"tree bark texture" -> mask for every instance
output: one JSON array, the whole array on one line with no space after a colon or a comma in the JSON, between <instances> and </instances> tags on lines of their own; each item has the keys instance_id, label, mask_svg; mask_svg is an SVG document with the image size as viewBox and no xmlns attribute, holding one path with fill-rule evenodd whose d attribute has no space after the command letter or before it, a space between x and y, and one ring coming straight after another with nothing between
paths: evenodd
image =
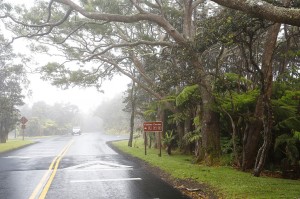
<instances>
[{"instance_id":1,"label":"tree bark texture","mask_svg":"<svg viewBox=\"0 0 300 199\"><path fill-rule=\"evenodd\" d=\"M0 124L0 143L6 143L7 139L8 132L7 131L5 121L1 121Z\"/></svg>"},{"instance_id":2,"label":"tree bark texture","mask_svg":"<svg viewBox=\"0 0 300 199\"><path fill-rule=\"evenodd\" d=\"M202 144L200 152L205 153L199 155L204 157L204 159L205 163L209 165L213 164L215 159L219 157L221 148L220 145L220 139L219 118L219 114L212 109L215 101L211 90L211 86L209 83L208 77L207 77L205 82L201 82L201 84L200 88L202 101L201 104L202 108L201 115L201 130L202 140L201 144Z\"/></svg>"},{"instance_id":3,"label":"tree bark texture","mask_svg":"<svg viewBox=\"0 0 300 199\"><path fill-rule=\"evenodd\" d=\"M162 121L163 125L163 131L162 133L156 132L155 135L155 148L159 148L161 144L161 140L163 136L164 138L165 133L163 132L165 132L164 127L165 129L164 125L165 111L160 107L158 108L157 119L156 117L157 121Z\"/></svg>"},{"instance_id":4,"label":"tree bark texture","mask_svg":"<svg viewBox=\"0 0 300 199\"><path fill-rule=\"evenodd\" d=\"M136 83L132 82L132 87L130 95L131 103L131 109L130 126L130 134L128 144L129 147L132 147L133 138L134 128L135 110L135 105L136 107L135 102L136 101L135 98L136 98L135 95L135 84Z\"/></svg>"},{"instance_id":5,"label":"tree bark texture","mask_svg":"<svg viewBox=\"0 0 300 199\"><path fill-rule=\"evenodd\" d=\"M264 52L262 56L261 81L261 85L260 94L257 101L253 120L250 123L248 132L245 132L245 139L246 141L244 146L243 161L243 170L250 169L254 166L259 174L264 164L270 144L271 140L272 117L271 104L270 97L271 99L272 89L273 76L272 69L272 59L273 53L276 47L276 43L281 24L273 24L269 29L266 36L266 40L264 46ZM264 143L260 149L257 153L261 138L261 132L263 132ZM257 163L255 166L255 157Z\"/></svg>"},{"instance_id":6,"label":"tree bark texture","mask_svg":"<svg viewBox=\"0 0 300 199\"><path fill-rule=\"evenodd\" d=\"M271 26L267 34L267 37L265 47L265 54L263 54L263 59L262 68L264 76L265 76L264 81L264 90L262 90L262 93L264 101L263 105L264 115L262 122L263 122L263 136L264 140L263 144L260 148L257 155L254 170L254 176L260 176L260 174L263 169L271 143L272 139L272 123L273 125L272 114L271 98L272 92L273 74L272 67L272 56L276 46L277 39L281 24L278 23Z\"/></svg>"},{"instance_id":7,"label":"tree bark texture","mask_svg":"<svg viewBox=\"0 0 300 199\"><path fill-rule=\"evenodd\" d=\"M198 154L199 152L198 160L203 161L208 165L214 164L214 161L219 159L221 149L220 140L219 118L220 119L219 113L213 110L214 102L215 104L215 99L213 95L213 90L211 82L211 76L206 72L196 54L193 57L192 64L196 71L198 71L199 76L199 80L201 99L201 104L200 102L201 108L200 114L201 126L201 141L198 142L199 146Z\"/></svg>"}]
</instances>

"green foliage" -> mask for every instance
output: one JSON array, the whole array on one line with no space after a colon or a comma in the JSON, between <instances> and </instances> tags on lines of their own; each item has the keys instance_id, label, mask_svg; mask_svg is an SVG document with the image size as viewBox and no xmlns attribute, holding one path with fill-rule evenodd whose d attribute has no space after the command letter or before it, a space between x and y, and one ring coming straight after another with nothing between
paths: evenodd
<instances>
[{"instance_id":1,"label":"green foliage","mask_svg":"<svg viewBox=\"0 0 300 199\"><path fill-rule=\"evenodd\" d=\"M175 135L173 135L173 131L171 130L172 131L167 131L165 134L164 138L162 140L164 145L169 146L170 146L172 142L175 138Z\"/></svg>"},{"instance_id":2,"label":"green foliage","mask_svg":"<svg viewBox=\"0 0 300 199\"><path fill-rule=\"evenodd\" d=\"M19 112L18 107L24 104L23 99L24 97L22 93L23 89L27 84L27 79L25 74L25 70L23 65L14 65L12 62L16 55L12 51L11 46L6 46L7 44L2 34L0 34L0 58L1 56L0 63L0 142L6 142L6 137L10 131L14 128L19 119Z\"/></svg>"},{"instance_id":3,"label":"green foliage","mask_svg":"<svg viewBox=\"0 0 300 199\"><path fill-rule=\"evenodd\" d=\"M44 135L55 135L56 133L59 134L58 131L59 133L59 129L57 123L55 121L51 120L47 119L49 120L46 120L42 127L44 132Z\"/></svg>"},{"instance_id":4,"label":"green foliage","mask_svg":"<svg viewBox=\"0 0 300 199\"><path fill-rule=\"evenodd\" d=\"M198 29L194 45L195 50L199 52L203 52L208 48L218 43L222 43L228 46L232 45L236 41L236 37L240 36L242 32L246 30L250 32L256 32L259 28L264 26L264 21L260 19L252 18L245 14L237 11L228 9L224 9L219 13L215 14L214 16L210 17L205 20L198 20Z\"/></svg>"},{"instance_id":5,"label":"green foliage","mask_svg":"<svg viewBox=\"0 0 300 199\"><path fill-rule=\"evenodd\" d=\"M296 111L295 106L290 106L292 105L281 102L278 100L272 100L272 105L274 109L274 114L278 120L282 121L286 119L291 117L295 117L296 115Z\"/></svg>"},{"instance_id":6,"label":"green foliage","mask_svg":"<svg viewBox=\"0 0 300 199\"><path fill-rule=\"evenodd\" d=\"M258 90L252 90L245 92L240 94L240 93L232 92L230 96L230 94L226 94L224 98L223 96L218 97L218 99L221 104L222 109L224 109L229 112L238 113L244 113L248 110L253 110L256 100L258 96L259 92Z\"/></svg>"},{"instance_id":7,"label":"green foliage","mask_svg":"<svg viewBox=\"0 0 300 199\"><path fill-rule=\"evenodd\" d=\"M156 119L158 104L157 102L151 102L153 103L149 103L147 108L143 113L144 116L146 120L154 120Z\"/></svg>"},{"instance_id":8,"label":"green foliage","mask_svg":"<svg viewBox=\"0 0 300 199\"><path fill-rule=\"evenodd\" d=\"M284 129L288 129L300 131L300 116L298 117L290 117L280 122L276 125L277 128Z\"/></svg>"},{"instance_id":9,"label":"green foliage","mask_svg":"<svg viewBox=\"0 0 300 199\"><path fill-rule=\"evenodd\" d=\"M300 164L299 160L300 156L299 157L300 152L300 148L296 147L298 146L296 145L300 143L299 135L300 133L294 130L293 135L285 134L283 134L277 137L275 143L274 148L275 152L277 150L282 150L285 155L287 159L292 165L299 164Z\"/></svg>"},{"instance_id":10,"label":"green foliage","mask_svg":"<svg viewBox=\"0 0 300 199\"><path fill-rule=\"evenodd\" d=\"M177 97L173 95L169 95L167 96L163 99L159 101L160 103L160 105L162 105L166 102L175 102L176 98Z\"/></svg>"},{"instance_id":11,"label":"green foliage","mask_svg":"<svg viewBox=\"0 0 300 199\"><path fill-rule=\"evenodd\" d=\"M159 106L163 109L167 109L165 106L166 103L173 104L174 104L176 100L176 96L174 95L169 95L165 97L157 102L158 103L158 107ZM155 101L154 103L156 103Z\"/></svg>"},{"instance_id":12,"label":"green foliage","mask_svg":"<svg viewBox=\"0 0 300 199\"><path fill-rule=\"evenodd\" d=\"M221 140L221 149L223 154L231 154L233 151L233 146L232 139L231 139L227 137L222 137Z\"/></svg>"},{"instance_id":13,"label":"green foliage","mask_svg":"<svg viewBox=\"0 0 300 199\"><path fill-rule=\"evenodd\" d=\"M160 100L158 100L152 101L147 104L143 105L146 106L144 111L143 112L144 119L147 121L148 120L156 120L157 112L158 109L166 110L168 108L164 106L166 105L164 104L168 103L173 104L175 101L175 96L173 95L169 95L164 98Z\"/></svg>"},{"instance_id":14,"label":"green foliage","mask_svg":"<svg viewBox=\"0 0 300 199\"><path fill-rule=\"evenodd\" d=\"M151 109L144 111L143 115L144 114L146 118L154 118L156 115L157 111L153 109Z\"/></svg>"},{"instance_id":15,"label":"green foliage","mask_svg":"<svg viewBox=\"0 0 300 199\"><path fill-rule=\"evenodd\" d=\"M187 86L177 95L176 100L176 106L185 106L185 107L189 104L193 103L194 102L199 103L200 98L199 85L195 84L197 85Z\"/></svg>"},{"instance_id":16,"label":"green foliage","mask_svg":"<svg viewBox=\"0 0 300 199\"><path fill-rule=\"evenodd\" d=\"M216 90L220 92L229 91L243 92L247 90L248 85L251 85L252 83L251 81L240 75L233 73L225 73L222 77L222 78L217 79L215 83L216 89Z\"/></svg>"},{"instance_id":17,"label":"green foliage","mask_svg":"<svg viewBox=\"0 0 300 199\"><path fill-rule=\"evenodd\" d=\"M185 145L192 144L193 144L200 140L201 139L201 135L199 130L194 130L196 131L192 131L187 133L183 136L183 140L185 143Z\"/></svg>"},{"instance_id":18,"label":"green foliage","mask_svg":"<svg viewBox=\"0 0 300 199\"><path fill-rule=\"evenodd\" d=\"M198 127L201 125L201 121L199 116L196 116L193 121L195 126L199 126Z\"/></svg>"},{"instance_id":19,"label":"green foliage","mask_svg":"<svg viewBox=\"0 0 300 199\"><path fill-rule=\"evenodd\" d=\"M274 112L275 122L276 122L274 126L277 130L286 132L290 132L292 130L300 131L300 117L298 111L298 109L299 103L297 99L300 98L300 91L295 91L285 90L282 96L278 99L276 99L272 100L273 112Z\"/></svg>"},{"instance_id":20,"label":"green foliage","mask_svg":"<svg viewBox=\"0 0 300 199\"><path fill-rule=\"evenodd\" d=\"M168 119L168 123L172 124L173 123L184 121L184 120L186 117L186 115L182 112L176 112L175 114L169 115Z\"/></svg>"},{"instance_id":21,"label":"green foliage","mask_svg":"<svg viewBox=\"0 0 300 199\"><path fill-rule=\"evenodd\" d=\"M296 99L300 99L300 91L292 91L288 90L284 93L286 94L280 98L282 99L279 99L279 101L286 104L290 104L296 106L298 105L298 100Z\"/></svg>"},{"instance_id":22,"label":"green foliage","mask_svg":"<svg viewBox=\"0 0 300 199\"><path fill-rule=\"evenodd\" d=\"M297 57L299 57L300 55L300 50L292 51L294 50L289 50L283 55L286 57L292 58Z\"/></svg>"},{"instance_id":23,"label":"green foliage","mask_svg":"<svg viewBox=\"0 0 300 199\"><path fill-rule=\"evenodd\" d=\"M294 131L293 133L293 137L298 140L300 141L300 131Z\"/></svg>"},{"instance_id":24,"label":"green foliage","mask_svg":"<svg viewBox=\"0 0 300 199\"><path fill-rule=\"evenodd\" d=\"M23 116L24 114L28 119L26 130L26 134L29 136L33 136L56 135L68 134L71 130L72 126L76 125L80 125L80 121L78 121L78 115L79 109L75 105L67 104L59 104L57 103L53 105L49 105L44 102L35 102L31 108L27 107L23 107L21 110Z\"/></svg>"}]
</instances>

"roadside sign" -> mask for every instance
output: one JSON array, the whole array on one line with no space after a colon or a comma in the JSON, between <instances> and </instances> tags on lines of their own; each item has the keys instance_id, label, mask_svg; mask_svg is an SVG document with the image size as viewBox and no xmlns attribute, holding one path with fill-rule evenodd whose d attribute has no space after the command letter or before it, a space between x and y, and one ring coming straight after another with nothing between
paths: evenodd
<instances>
[{"instance_id":1,"label":"roadside sign","mask_svg":"<svg viewBox=\"0 0 300 199\"><path fill-rule=\"evenodd\" d=\"M146 132L157 132L159 135L159 145L160 151L159 155L161 158L161 134L163 131L163 122L161 121L155 121L153 122L145 122L143 123L144 131L145 132L144 135L144 141L145 151L145 155L147 155L147 146L146 148L147 142L147 137Z\"/></svg>"},{"instance_id":2,"label":"roadside sign","mask_svg":"<svg viewBox=\"0 0 300 199\"><path fill-rule=\"evenodd\" d=\"M22 124L23 124L27 123L28 119L27 118L23 116L20 120Z\"/></svg>"},{"instance_id":3,"label":"roadside sign","mask_svg":"<svg viewBox=\"0 0 300 199\"><path fill-rule=\"evenodd\" d=\"M21 124L22 122L21 129L22 127L23 141L24 139L25 132L24 131L26 127L26 125L25 125L28 121L28 119L26 117L22 116L22 118L20 120Z\"/></svg>"},{"instance_id":4,"label":"roadside sign","mask_svg":"<svg viewBox=\"0 0 300 199\"><path fill-rule=\"evenodd\" d=\"M144 125L144 131L147 132L162 132L163 130L163 125L162 121L157 121L153 122L144 122L143 127Z\"/></svg>"}]
</instances>

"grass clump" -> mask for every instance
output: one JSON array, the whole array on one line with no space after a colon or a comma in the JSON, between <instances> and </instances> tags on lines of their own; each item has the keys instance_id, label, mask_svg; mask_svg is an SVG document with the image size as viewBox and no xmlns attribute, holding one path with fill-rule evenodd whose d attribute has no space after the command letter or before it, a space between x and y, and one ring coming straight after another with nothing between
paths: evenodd
<instances>
[{"instance_id":1,"label":"grass clump","mask_svg":"<svg viewBox=\"0 0 300 199\"><path fill-rule=\"evenodd\" d=\"M192 163L193 156L177 154L170 156L164 151L161 158L158 155L158 149L147 149L147 155L144 154L144 149L142 141L137 142L136 147L131 148L127 146L127 141L120 141L113 144L124 152L132 155L160 168L171 175L172 177L182 179L191 179L209 185L219 193L215 194L227 198L290 198L296 199L300 197L300 180L290 180L277 178L263 177L254 177L251 173L241 172L229 166L210 167Z\"/></svg>"}]
</instances>

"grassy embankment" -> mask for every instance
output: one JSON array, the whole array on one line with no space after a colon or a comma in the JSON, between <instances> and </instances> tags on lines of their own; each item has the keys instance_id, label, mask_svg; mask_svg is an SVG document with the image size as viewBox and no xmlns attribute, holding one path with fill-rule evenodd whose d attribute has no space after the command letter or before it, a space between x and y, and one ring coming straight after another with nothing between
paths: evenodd
<instances>
[{"instance_id":1,"label":"grassy embankment","mask_svg":"<svg viewBox=\"0 0 300 199\"><path fill-rule=\"evenodd\" d=\"M22 147L26 145L31 144L34 142L30 140L22 140L16 139L14 140L9 140L5 143L0 143L0 153L9 151L15 149Z\"/></svg>"},{"instance_id":2,"label":"grassy embankment","mask_svg":"<svg viewBox=\"0 0 300 199\"><path fill-rule=\"evenodd\" d=\"M135 147L131 148L127 146L127 141L114 142L114 145L124 152L132 155L160 168L171 175L172 177L182 179L192 179L201 183L204 183L211 186L215 190L216 194L226 198L270 198L300 199L300 180L290 180L277 178L263 177L255 177L248 173L238 171L230 167L223 166L213 167L209 167L191 163L193 156L175 154L177 155L168 156L163 150L162 157L158 157L158 149L147 149L147 156L144 155L144 148L142 142L135 142Z\"/></svg>"}]
</instances>

